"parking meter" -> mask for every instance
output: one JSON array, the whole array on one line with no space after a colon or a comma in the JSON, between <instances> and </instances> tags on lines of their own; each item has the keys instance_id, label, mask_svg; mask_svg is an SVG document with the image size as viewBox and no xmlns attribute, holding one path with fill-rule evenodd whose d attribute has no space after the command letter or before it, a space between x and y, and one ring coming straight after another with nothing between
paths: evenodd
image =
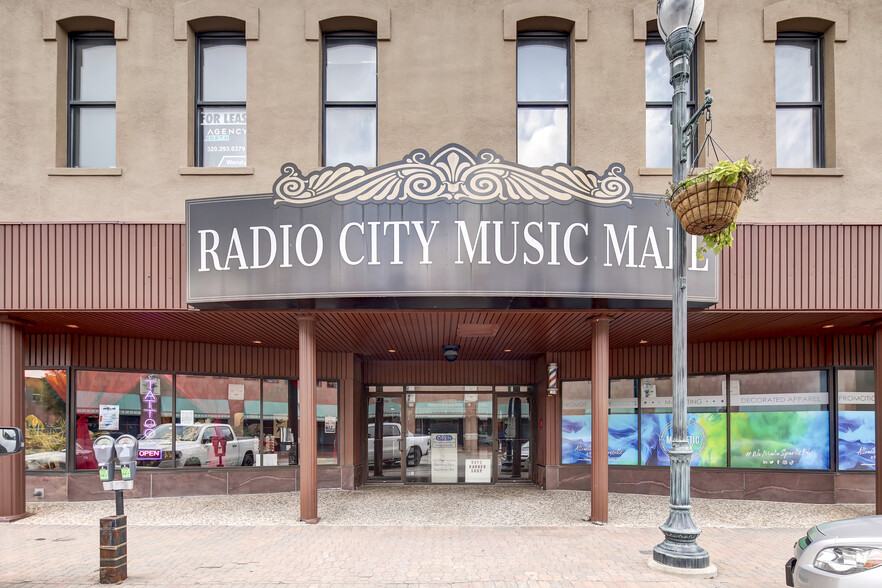
<instances>
[{"instance_id":1,"label":"parking meter","mask_svg":"<svg viewBox=\"0 0 882 588\"><path fill-rule=\"evenodd\" d=\"M121 480L134 480L136 473L136 460L138 449L138 442L136 438L130 435L120 435L115 442L115 450L120 463Z\"/></svg>"},{"instance_id":2,"label":"parking meter","mask_svg":"<svg viewBox=\"0 0 882 588\"><path fill-rule=\"evenodd\" d=\"M219 462L219 466L223 467L223 458L226 453L226 440L223 436L215 435L211 437L211 442L216 457L218 457Z\"/></svg>"},{"instance_id":3,"label":"parking meter","mask_svg":"<svg viewBox=\"0 0 882 588\"><path fill-rule=\"evenodd\" d=\"M113 438L107 435L104 435L97 438L93 443L93 449L98 465L99 479L103 482L109 482L113 481L115 472L114 461L115 444Z\"/></svg>"}]
</instances>

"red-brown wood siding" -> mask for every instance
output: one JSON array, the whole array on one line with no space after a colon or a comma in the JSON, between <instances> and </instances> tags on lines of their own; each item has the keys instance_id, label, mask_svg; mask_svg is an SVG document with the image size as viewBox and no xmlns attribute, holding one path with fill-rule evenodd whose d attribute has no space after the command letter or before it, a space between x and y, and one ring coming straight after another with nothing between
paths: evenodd
<instances>
[{"instance_id":1,"label":"red-brown wood siding","mask_svg":"<svg viewBox=\"0 0 882 588\"><path fill-rule=\"evenodd\" d=\"M832 336L797 337L690 344L687 354L688 372L693 373L710 373L810 368L830 366L873 366L873 344L872 335ZM670 347L652 347L610 349L610 374L612 378L636 376L670 374L672 362ZM559 374L561 379L587 379L591 377L591 351L566 353L553 353L553 359L559 363Z\"/></svg>"},{"instance_id":2,"label":"red-brown wood siding","mask_svg":"<svg viewBox=\"0 0 882 588\"><path fill-rule=\"evenodd\" d=\"M801 310L870 310L882 308L882 225L739 225L734 247L723 253L721 261L720 301L714 308L722 310L756 310L760 309Z\"/></svg>"},{"instance_id":3,"label":"red-brown wood siding","mask_svg":"<svg viewBox=\"0 0 882 588\"><path fill-rule=\"evenodd\" d=\"M129 224L87 223L83 224L0 224L0 275L4 280L0 293L0 308L7 310L78 310L185 309L185 226L180 224ZM741 225L734 248L725 252L721 261L720 302L715 308L721 310L877 310L882 308L882 225Z\"/></svg>"},{"instance_id":4,"label":"red-brown wood siding","mask_svg":"<svg viewBox=\"0 0 882 588\"><path fill-rule=\"evenodd\" d=\"M86 223L82 224L0 224L0 244L3 250L0 260L0 271L4 284L0 292L0 308L9 310L40 309L186 309L184 282L185 226L180 224L130 224Z\"/></svg>"},{"instance_id":5,"label":"red-brown wood siding","mask_svg":"<svg viewBox=\"0 0 882 588\"><path fill-rule=\"evenodd\" d=\"M34 367L49 366L73 366L112 369L146 370L284 377L292 378L297 376L297 350L236 346L116 337L103 337L31 334L27 337L25 349L25 365ZM346 354L332 353L320 353L318 357L318 377L323 378L338 378L344 367L342 357Z\"/></svg>"},{"instance_id":6,"label":"red-brown wood siding","mask_svg":"<svg viewBox=\"0 0 882 588\"><path fill-rule=\"evenodd\" d=\"M297 352L293 350L126 338L31 334L27 336L25 348L25 366L79 366L112 369L128 369L286 377L297 377ZM831 366L873 366L873 335L847 336L800 337L691 344L687 356L689 373L704 373L809 368ZM361 361L362 373L356 374L351 354L320 352L317 358L318 378L360 380L367 384L535 384L544 376L536 368L537 363L529 360L497 361ZM658 347L610 349L610 374L612 378L640 375L669 374L671 363L670 347ZM554 361L558 362L560 379L590 379L591 367L590 351L550 354Z\"/></svg>"}]
</instances>

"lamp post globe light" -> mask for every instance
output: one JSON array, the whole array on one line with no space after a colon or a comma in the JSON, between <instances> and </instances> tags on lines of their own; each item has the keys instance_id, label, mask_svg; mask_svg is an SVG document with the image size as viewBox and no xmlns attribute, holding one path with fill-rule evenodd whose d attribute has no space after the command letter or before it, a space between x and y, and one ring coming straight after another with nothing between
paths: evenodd
<instances>
[{"instance_id":1,"label":"lamp post globe light","mask_svg":"<svg viewBox=\"0 0 882 588\"><path fill-rule=\"evenodd\" d=\"M710 563L709 553L695 542L701 531L692 520L690 500L690 464L693 452L687 437L686 371L687 327L686 271L687 263L686 233L675 216L673 222L674 244L672 315L673 330L672 334L673 436L670 457L670 512L667 520L660 528L665 536L663 542L654 547L650 567L672 572L715 575L716 569ZM659 33L664 41L671 68L671 82L673 89L671 118L673 150L672 159L672 178L675 185L683 180L686 173L687 151L684 147L684 129L687 125L686 96L690 70L689 61L703 16L704 0L658 0L657 19Z\"/></svg>"}]
</instances>

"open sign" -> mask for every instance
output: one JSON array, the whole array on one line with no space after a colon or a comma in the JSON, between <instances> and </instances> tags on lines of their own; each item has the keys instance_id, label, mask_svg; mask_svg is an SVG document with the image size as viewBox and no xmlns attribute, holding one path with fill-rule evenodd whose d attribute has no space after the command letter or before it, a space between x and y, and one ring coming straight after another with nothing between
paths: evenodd
<instances>
[{"instance_id":1,"label":"open sign","mask_svg":"<svg viewBox=\"0 0 882 588\"><path fill-rule=\"evenodd\" d=\"M162 449L140 449L139 447L137 454L137 459L142 461L147 460L154 460L162 458Z\"/></svg>"}]
</instances>

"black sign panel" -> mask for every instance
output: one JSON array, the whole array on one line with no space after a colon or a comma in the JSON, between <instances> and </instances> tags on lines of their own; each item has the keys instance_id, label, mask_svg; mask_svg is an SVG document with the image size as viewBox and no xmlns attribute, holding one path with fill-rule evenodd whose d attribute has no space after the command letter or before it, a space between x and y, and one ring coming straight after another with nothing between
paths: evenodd
<instances>
[{"instance_id":1,"label":"black sign panel","mask_svg":"<svg viewBox=\"0 0 882 588\"><path fill-rule=\"evenodd\" d=\"M514 196L502 183L495 193L479 193L468 184L481 186L479 177L465 177L453 193L449 174L446 186L431 188L441 196L422 196L407 185L406 166L439 169L438 161L450 162L451 148L473 169L492 163L483 152L477 158L455 145L429 159L402 162L370 170L345 166L301 176L294 166L282 169L297 181L301 195L288 199L279 179L275 194L192 200L187 202L188 304L203 308L389 308L497 308L501 307L618 308L670 307L672 284L673 217L656 197L617 190L609 202L592 202L586 197L531 198ZM705 307L717 302L717 264L713 254L700 262L693 258L697 237L687 237L691 242L687 285L691 306ZM537 182L556 178L556 173L576 169L561 165L545 174L496 159L492 174L514 183L517 173L537 175ZM350 171L350 186L321 181L320 172L343 177ZM388 183L401 178L400 187ZM338 196L323 196L333 190Z\"/></svg>"}]
</instances>

